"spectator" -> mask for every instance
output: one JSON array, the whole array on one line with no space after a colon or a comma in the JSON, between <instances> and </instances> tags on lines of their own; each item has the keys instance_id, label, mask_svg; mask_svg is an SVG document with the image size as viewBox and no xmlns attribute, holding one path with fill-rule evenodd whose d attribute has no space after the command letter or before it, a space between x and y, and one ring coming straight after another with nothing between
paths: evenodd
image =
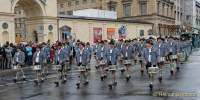
<instances>
[{"instance_id":1,"label":"spectator","mask_svg":"<svg viewBox=\"0 0 200 100\"><path fill-rule=\"evenodd\" d=\"M28 44L25 49L27 58L26 64L28 65L32 65L32 58L33 52L32 51L32 47Z\"/></svg>"},{"instance_id":2,"label":"spectator","mask_svg":"<svg viewBox=\"0 0 200 100\"><path fill-rule=\"evenodd\" d=\"M6 59L5 64L6 69L10 69L12 65L12 49L13 51L12 46L11 48L9 44L6 44L5 48L5 52L6 56L5 55Z\"/></svg>"}]
</instances>

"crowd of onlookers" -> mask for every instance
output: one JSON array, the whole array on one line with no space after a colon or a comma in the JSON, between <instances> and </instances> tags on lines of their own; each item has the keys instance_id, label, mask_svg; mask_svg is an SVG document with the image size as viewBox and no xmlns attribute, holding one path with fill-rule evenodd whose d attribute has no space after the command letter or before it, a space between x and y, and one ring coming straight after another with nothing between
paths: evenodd
<instances>
[{"instance_id":1,"label":"crowd of onlookers","mask_svg":"<svg viewBox=\"0 0 200 100\"><path fill-rule=\"evenodd\" d=\"M36 50L36 48L38 45L34 43L30 42L25 44L26 43L21 43L17 45L14 45L13 43L5 42L7 43L1 46L0 47L0 70L11 69L12 67L13 60L12 60L14 56L15 52L17 52L17 48L20 48L25 54L25 65L32 65L32 59L33 55ZM43 44L45 44L44 42ZM40 45L42 45L41 43Z\"/></svg>"},{"instance_id":2,"label":"crowd of onlookers","mask_svg":"<svg viewBox=\"0 0 200 100\"><path fill-rule=\"evenodd\" d=\"M58 41L53 44L51 46L49 40L48 42L38 43L31 42L25 43L21 43L16 45L12 43L7 42L3 45L0 45L0 70L2 70L11 69L13 65L13 60L14 56L17 51L18 47L19 48L25 53L25 64L23 65L30 66L33 64L33 59L32 61L33 56L36 51L36 50L38 47L42 50L46 50L44 51L48 53L46 54L47 58L49 59L47 59L49 63L53 63L55 54L55 52L57 48L58 43L61 43ZM63 45L65 44L63 43L62 43ZM72 40L71 42L73 42Z\"/></svg>"}]
</instances>

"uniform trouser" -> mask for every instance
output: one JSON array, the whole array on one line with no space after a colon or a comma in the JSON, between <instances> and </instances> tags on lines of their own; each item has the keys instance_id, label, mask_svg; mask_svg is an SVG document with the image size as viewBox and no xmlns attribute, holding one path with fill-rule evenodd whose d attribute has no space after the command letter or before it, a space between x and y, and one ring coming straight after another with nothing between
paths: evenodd
<instances>
[{"instance_id":1,"label":"uniform trouser","mask_svg":"<svg viewBox=\"0 0 200 100\"><path fill-rule=\"evenodd\" d=\"M66 64L61 64L61 69L59 71L58 69L59 77L61 80L66 79L66 73L67 69L65 65Z\"/></svg>"},{"instance_id":2,"label":"uniform trouser","mask_svg":"<svg viewBox=\"0 0 200 100\"><path fill-rule=\"evenodd\" d=\"M88 78L88 74L86 70L86 65L84 65L81 63L78 64L80 70L79 81L79 83L83 82L87 82Z\"/></svg>"},{"instance_id":3,"label":"uniform trouser","mask_svg":"<svg viewBox=\"0 0 200 100\"><path fill-rule=\"evenodd\" d=\"M12 57L6 57L5 66L6 64L5 68L6 67L5 69L10 69L12 66Z\"/></svg>"},{"instance_id":4,"label":"uniform trouser","mask_svg":"<svg viewBox=\"0 0 200 100\"><path fill-rule=\"evenodd\" d=\"M42 78L42 68L41 70L37 70L35 71L36 73L36 80L41 80ZM41 65L39 63L35 63L35 65Z\"/></svg>"},{"instance_id":5,"label":"uniform trouser","mask_svg":"<svg viewBox=\"0 0 200 100\"><path fill-rule=\"evenodd\" d=\"M100 68L101 73L101 77L102 77L107 75L105 68L106 68L106 64L102 64L104 65L98 65ZM99 61L99 63L102 61L104 61L102 57Z\"/></svg>"},{"instance_id":6,"label":"uniform trouser","mask_svg":"<svg viewBox=\"0 0 200 100\"><path fill-rule=\"evenodd\" d=\"M159 75L162 76L163 66L164 66L164 62L160 62L158 63L159 71Z\"/></svg>"},{"instance_id":7,"label":"uniform trouser","mask_svg":"<svg viewBox=\"0 0 200 100\"><path fill-rule=\"evenodd\" d=\"M67 74L67 69L70 69L70 64L69 63L71 62L67 61L62 65L61 74L63 77L64 78L66 78Z\"/></svg>"},{"instance_id":8,"label":"uniform trouser","mask_svg":"<svg viewBox=\"0 0 200 100\"><path fill-rule=\"evenodd\" d=\"M126 69L126 76L129 77L130 75L130 69L131 63L127 64L124 64L124 65ZM128 58L124 58L124 60L130 60Z\"/></svg>"},{"instance_id":9,"label":"uniform trouser","mask_svg":"<svg viewBox=\"0 0 200 100\"><path fill-rule=\"evenodd\" d=\"M18 79L19 77L20 71L21 73L23 78L25 78L24 72L22 66L22 64L17 63L15 64L19 66L19 67L17 71L16 76L15 78Z\"/></svg>"},{"instance_id":10,"label":"uniform trouser","mask_svg":"<svg viewBox=\"0 0 200 100\"><path fill-rule=\"evenodd\" d=\"M63 75L63 71L65 66L62 62L62 64L57 63L56 65L60 65L62 67L58 69L57 70L57 78L56 82L60 82L58 81L62 80L66 79L64 73Z\"/></svg>"},{"instance_id":11,"label":"uniform trouser","mask_svg":"<svg viewBox=\"0 0 200 100\"><path fill-rule=\"evenodd\" d=\"M90 64L92 56L90 54L89 58L89 62L87 68L87 70L91 68L91 65Z\"/></svg>"},{"instance_id":12,"label":"uniform trouser","mask_svg":"<svg viewBox=\"0 0 200 100\"><path fill-rule=\"evenodd\" d=\"M73 54L72 56L71 54L70 58L69 62L70 60L70 65L72 65L73 61Z\"/></svg>"},{"instance_id":13,"label":"uniform trouser","mask_svg":"<svg viewBox=\"0 0 200 100\"><path fill-rule=\"evenodd\" d=\"M32 55L28 55L27 58L27 63L28 65L32 65Z\"/></svg>"},{"instance_id":14,"label":"uniform trouser","mask_svg":"<svg viewBox=\"0 0 200 100\"><path fill-rule=\"evenodd\" d=\"M111 83L115 83L116 81L116 68L113 68L110 66L115 66L116 67L116 64L112 64L110 60L108 63L108 64L111 70L110 71L110 75Z\"/></svg>"},{"instance_id":15,"label":"uniform trouser","mask_svg":"<svg viewBox=\"0 0 200 100\"><path fill-rule=\"evenodd\" d=\"M156 65L152 65L152 63L151 62L147 62L146 66L147 72L150 66L151 67L156 67ZM149 74L150 85L151 84L153 83L154 75L155 74Z\"/></svg>"},{"instance_id":16,"label":"uniform trouser","mask_svg":"<svg viewBox=\"0 0 200 100\"><path fill-rule=\"evenodd\" d=\"M3 66L4 68L3 63L3 58L0 54L0 70L3 70Z\"/></svg>"}]
</instances>

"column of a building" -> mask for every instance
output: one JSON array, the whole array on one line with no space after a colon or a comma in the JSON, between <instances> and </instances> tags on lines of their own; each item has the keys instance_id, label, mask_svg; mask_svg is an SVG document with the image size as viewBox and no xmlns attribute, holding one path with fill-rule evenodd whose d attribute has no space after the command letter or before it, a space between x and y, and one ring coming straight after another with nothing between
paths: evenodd
<instances>
[{"instance_id":1,"label":"column of a building","mask_svg":"<svg viewBox=\"0 0 200 100\"><path fill-rule=\"evenodd\" d=\"M140 2L139 2L135 0L133 0L132 3L131 8L132 6L132 13L131 11L132 15L133 16L139 16L140 14Z\"/></svg>"},{"instance_id":2,"label":"column of a building","mask_svg":"<svg viewBox=\"0 0 200 100\"><path fill-rule=\"evenodd\" d=\"M123 5L121 1L120 0L117 4L116 10L117 12L117 17L119 18L123 17Z\"/></svg>"}]
</instances>

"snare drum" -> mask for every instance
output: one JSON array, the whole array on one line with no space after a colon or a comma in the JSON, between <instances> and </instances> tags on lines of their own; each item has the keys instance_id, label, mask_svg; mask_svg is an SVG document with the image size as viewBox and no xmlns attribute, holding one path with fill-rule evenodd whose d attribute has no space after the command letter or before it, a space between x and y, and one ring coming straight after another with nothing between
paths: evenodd
<instances>
[{"instance_id":1,"label":"snare drum","mask_svg":"<svg viewBox=\"0 0 200 100\"><path fill-rule=\"evenodd\" d=\"M35 65L34 67L33 65L33 70L37 71L41 70L41 65Z\"/></svg>"},{"instance_id":2,"label":"snare drum","mask_svg":"<svg viewBox=\"0 0 200 100\"><path fill-rule=\"evenodd\" d=\"M177 55L171 55L171 59L174 59L172 60L177 59Z\"/></svg>"},{"instance_id":3,"label":"snare drum","mask_svg":"<svg viewBox=\"0 0 200 100\"><path fill-rule=\"evenodd\" d=\"M101 60L99 64L100 65L105 65L107 63L103 60Z\"/></svg>"},{"instance_id":4,"label":"snare drum","mask_svg":"<svg viewBox=\"0 0 200 100\"><path fill-rule=\"evenodd\" d=\"M123 63L125 65L131 65L131 60L124 60Z\"/></svg>"},{"instance_id":5,"label":"snare drum","mask_svg":"<svg viewBox=\"0 0 200 100\"><path fill-rule=\"evenodd\" d=\"M85 72L86 70L86 66L79 66L78 69L79 72Z\"/></svg>"},{"instance_id":6,"label":"snare drum","mask_svg":"<svg viewBox=\"0 0 200 100\"><path fill-rule=\"evenodd\" d=\"M159 72L159 68L157 67L149 67L148 69L148 73L151 74L155 74Z\"/></svg>"},{"instance_id":7,"label":"snare drum","mask_svg":"<svg viewBox=\"0 0 200 100\"><path fill-rule=\"evenodd\" d=\"M165 62L165 57L159 57L159 62Z\"/></svg>"},{"instance_id":8,"label":"snare drum","mask_svg":"<svg viewBox=\"0 0 200 100\"><path fill-rule=\"evenodd\" d=\"M116 65L110 65L112 66L108 66L110 67L109 70L110 71L116 71Z\"/></svg>"},{"instance_id":9,"label":"snare drum","mask_svg":"<svg viewBox=\"0 0 200 100\"><path fill-rule=\"evenodd\" d=\"M137 58L139 61L143 61L145 59L143 57L139 57Z\"/></svg>"},{"instance_id":10,"label":"snare drum","mask_svg":"<svg viewBox=\"0 0 200 100\"><path fill-rule=\"evenodd\" d=\"M62 68L62 66L60 65L53 65L53 68L51 69L56 70L61 70Z\"/></svg>"}]
</instances>

